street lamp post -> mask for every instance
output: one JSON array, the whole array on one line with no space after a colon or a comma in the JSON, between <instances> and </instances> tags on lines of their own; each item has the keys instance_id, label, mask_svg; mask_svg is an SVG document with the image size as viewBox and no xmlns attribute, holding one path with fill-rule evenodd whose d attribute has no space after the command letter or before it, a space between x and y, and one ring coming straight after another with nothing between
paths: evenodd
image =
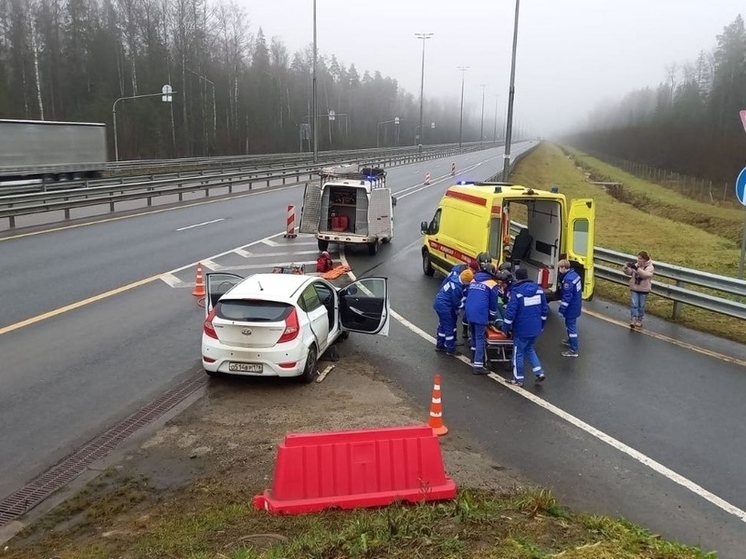
<instances>
[{"instance_id":1,"label":"street lamp post","mask_svg":"<svg viewBox=\"0 0 746 559\"><path fill-rule=\"evenodd\" d=\"M216 120L217 122L216 113L216 102L215 87L215 83L210 80L206 77L199 74L191 69L187 67L186 69L191 73L212 86L212 91L213 127L213 141L216 141Z\"/></svg>"},{"instance_id":2,"label":"street lamp post","mask_svg":"<svg viewBox=\"0 0 746 559\"><path fill-rule=\"evenodd\" d=\"M517 43L517 39L519 16L519 8L520 0L516 0L514 28L513 36L512 55L509 94L507 124L506 128L505 147L503 178L503 182L508 182L510 173L510 156L512 133L512 127L513 107L515 92L515 74Z\"/></svg>"},{"instance_id":3,"label":"street lamp post","mask_svg":"<svg viewBox=\"0 0 746 559\"><path fill-rule=\"evenodd\" d=\"M460 117L459 136L459 150L462 146L463 122L463 117L464 95L464 80L465 72L470 67L466 66L461 66L457 68L462 72L461 97Z\"/></svg>"},{"instance_id":4,"label":"street lamp post","mask_svg":"<svg viewBox=\"0 0 746 559\"><path fill-rule=\"evenodd\" d=\"M498 104L499 96L495 94L496 101L494 119L493 144L497 142L497 118L499 106Z\"/></svg>"},{"instance_id":5,"label":"street lamp post","mask_svg":"<svg viewBox=\"0 0 746 559\"><path fill-rule=\"evenodd\" d=\"M422 40L422 54L421 77L421 93L419 123L419 135L416 135L415 140L415 144L422 144L420 135L422 135L423 129L423 118L424 96L424 80L425 46L425 41L433 36L435 33L414 33L417 38Z\"/></svg>"},{"instance_id":6,"label":"street lamp post","mask_svg":"<svg viewBox=\"0 0 746 559\"><path fill-rule=\"evenodd\" d=\"M385 124L394 123L397 128L400 122L400 118L398 117L394 117L396 118L390 120L379 122L377 126L377 147L379 147L380 126ZM385 141L385 136L384 139Z\"/></svg>"},{"instance_id":7,"label":"street lamp post","mask_svg":"<svg viewBox=\"0 0 746 559\"><path fill-rule=\"evenodd\" d=\"M317 79L316 75L317 55L317 40L316 5L316 0L313 0L313 58L312 81L312 111L313 121L312 125L313 147L313 163L317 163L318 159L317 118Z\"/></svg>"},{"instance_id":8,"label":"street lamp post","mask_svg":"<svg viewBox=\"0 0 746 559\"><path fill-rule=\"evenodd\" d=\"M113 129L115 152L115 160L119 162L118 138L117 127L116 106L120 101L151 97L161 96L163 102L172 102L172 95L177 92L172 90L170 85L164 85L160 93L145 94L118 98L112 105L113 125Z\"/></svg>"},{"instance_id":9,"label":"street lamp post","mask_svg":"<svg viewBox=\"0 0 746 559\"><path fill-rule=\"evenodd\" d=\"M482 143L484 138L484 110L485 96L485 92L487 85L488 84L480 84L483 90L482 101L481 125L480 136L480 143Z\"/></svg>"}]
</instances>

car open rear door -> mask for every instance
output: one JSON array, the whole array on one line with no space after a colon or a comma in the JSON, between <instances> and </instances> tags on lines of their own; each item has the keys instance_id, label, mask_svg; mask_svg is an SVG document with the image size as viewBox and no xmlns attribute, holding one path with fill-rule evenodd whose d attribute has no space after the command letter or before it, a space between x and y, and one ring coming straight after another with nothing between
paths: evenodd
<instances>
[{"instance_id":1,"label":"car open rear door","mask_svg":"<svg viewBox=\"0 0 746 559\"><path fill-rule=\"evenodd\" d=\"M322 191L321 182L309 182L305 188L300 220L299 225L299 233L307 233L316 234L319 230L321 214L321 195Z\"/></svg>"},{"instance_id":2,"label":"car open rear door","mask_svg":"<svg viewBox=\"0 0 746 559\"><path fill-rule=\"evenodd\" d=\"M371 277L355 281L339 291L340 309L340 317L343 328L348 331L370 334L388 335L389 328L390 306L388 294L387 278L377 277Z\"/></svg>"},{"instance_id":3,"label":"car open rear door","mask_svg":"<svg viewBox=\"0 0 746 559\"><path fill-rule=\"evenodd\" d=\"M243 277L235 274L218 272L208 273L205 276L206 295L205 302L205 308L206 316L212 310L219 299L229 290L244 279Z\"/></svg>"},{"instance_id":4,"label":"car open rear door","mask_svg":"<svg viewBox=\"0 0 746 559\"><path fill-rule=\"evenodd\" d=\"M594 277L594 241L595 204L593 199L576 199L571 202L567 226L568 241L567 246L568 257L571 262L576 262L582 266L583 271L582 275L583 283L582 299L588 300L592 298L595 284Z\"/></svg>"}]
</instances>

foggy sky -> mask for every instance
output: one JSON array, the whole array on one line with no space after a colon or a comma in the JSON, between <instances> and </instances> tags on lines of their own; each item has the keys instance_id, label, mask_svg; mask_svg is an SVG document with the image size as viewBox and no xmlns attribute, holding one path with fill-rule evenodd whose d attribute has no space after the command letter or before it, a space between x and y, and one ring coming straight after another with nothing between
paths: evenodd
<instances>
[{"instance_id":1,"label":"foggy sky","mask_svg":"<svg viewBox=\"0 0 746 559\"><path fill-rule=\"evenodd\" d=\"M716 36L741 13L746 14L746 4L741 0L522 0L520 8L516 74L515 121L536 134L552 135L585 122L590 111L603 101L619 99L628 91L665 82L666 66L695 60L700 50L711 51L716 43ZM425 43L425 96L460 99L461 74L456 67L469 65L465 80L465 106L478 118L481 114L482 84L488 84L485 95L485 128L491 130L496 103L501 118L507 111L515 0L317 0L317 41L319 56L334 54L347 68L353 62L361 76L366 69L392 77L419 101L422 42L414 37L415 32L431 32L436 34ZM268 40L274 36L280 37L292 54L313 42L313 0L235 0L247 10L252 34L262 28Z\"/></svg>"}]
</instances>

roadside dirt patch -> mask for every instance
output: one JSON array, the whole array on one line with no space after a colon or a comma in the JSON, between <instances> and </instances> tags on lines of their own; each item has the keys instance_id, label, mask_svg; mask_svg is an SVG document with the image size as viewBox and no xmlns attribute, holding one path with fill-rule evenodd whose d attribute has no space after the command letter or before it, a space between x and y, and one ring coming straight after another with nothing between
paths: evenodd
<instances>
[{"instance_id":1,"label":"roadside dirt patch","mask_svg":"<svg viewBox=\"0 0 746 559\"><path fill-rule=\"evenodd\" d=\"M230 528L209 534L220 545L230 545L237 538L282 531L282 519L248 514L253 496L271 486L277 446L287 433L411 425L426 422L429 410L416 407L370 363L355 353L353 344L342 344L339 348L340 359L323 382L303 385L288 379L212 378L205 395L86 488L10 541L3 558L26 558L58 555L62 557L141 557L139 549L152 547L154 526L187 521L195 513L214 509L216 518L230 517ZM440 439L447 471L461 486L501 491L524 485L516 476L471 450L478 446L452 432ZM275 536L258 539L273 544ZM333 363L319 362L321 371ZM428 394L432 387L422 387Z\"/></svg>"}]
</instances>

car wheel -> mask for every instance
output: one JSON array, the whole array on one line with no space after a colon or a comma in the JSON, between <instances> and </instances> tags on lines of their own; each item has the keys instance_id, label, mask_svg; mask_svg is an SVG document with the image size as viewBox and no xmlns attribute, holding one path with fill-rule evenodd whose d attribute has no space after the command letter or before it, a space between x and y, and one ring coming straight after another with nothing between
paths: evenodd
<instances>
[{"instance_id":1,"label":"car wheel","mask_svg":"<svg viewBox=\"0 0 746 559\"><path fill-rule=\"evenodd\" d=\"M368 248L369 252L370 255L374 255L377 254L378 250L378 243L379 242L375 241L373 242L368 244Z\"/></svg>"},{"instance_id":2,"label":"car wheel","mask_svg":"<svg viewBox=\"0 0 746 559\"><path fill-rule=\"evenodd\" d=\"M350 332L348 331L343 331L340 335L338 339L342 340L343 341L348 339L350 334Z\"/></svg>"},{"instance_id":3,"label":"car wheel","mask_svg":"<svg viewBox=\"0 0 746 559\"><path fill-rule=\"evenodd\" d=\"M318 250L322 252L327 250L329 245L329 241L320 239L318 241Z\"/></svg>"},{"instance_id":4,"label":"car wheel","mask_svg":"<svg viewBox=\"0 0 746 559\"><path fill-rule=\"evenodd\" d=\"M317 353L315 345L311 345L308 351L308 353L301 379L303 383L311 383L318 377L317 362Z\"/></svg>"},{"instance_id":5,"label":"car wheel","mask_svg":"<svg viewBox=\"0 0 746 559\"><path fill-rule=\"evenodd\" d=\"M430 260L429 254L427 251L423 251L422 256L422 267L424 275L429 276L433 276L435 271Z\"/></svg>"},{"instance_id":6,"label":"car wheel","mask_svg":"<svg viewBox=\"0 0 746 559\"><path fill-rule=\"evenodd\" d=\"M386 237L382 239L382 243L387 244L391 242L391 238L390 237Z\"/></svg>"}]
</instances>

